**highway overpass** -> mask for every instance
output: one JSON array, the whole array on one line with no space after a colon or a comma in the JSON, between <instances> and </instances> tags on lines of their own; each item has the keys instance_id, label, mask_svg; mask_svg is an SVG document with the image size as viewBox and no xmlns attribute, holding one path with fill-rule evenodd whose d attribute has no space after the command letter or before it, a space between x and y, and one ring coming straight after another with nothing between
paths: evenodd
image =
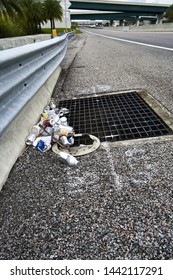
<instances>
[{"instance_id":1,"label":"highway overpass","mask_svg":"<svg viewBox=\"0 0 173 280\"><path fill-rule=\"evenodd\" d=\"M71 4L70 8L71 12L71 19L74 20L111 20L117 20L132 19L136 18L149 16L150 17L155 17L158 24L163 17L169 6L168 4L158 4L144 3L124 2L109 0L103 0L105 1L97 0L70 0ZM85 12L88 10L88 13ZM95 13L92 12L95 11Z\"/></svg>"}]
</instances>

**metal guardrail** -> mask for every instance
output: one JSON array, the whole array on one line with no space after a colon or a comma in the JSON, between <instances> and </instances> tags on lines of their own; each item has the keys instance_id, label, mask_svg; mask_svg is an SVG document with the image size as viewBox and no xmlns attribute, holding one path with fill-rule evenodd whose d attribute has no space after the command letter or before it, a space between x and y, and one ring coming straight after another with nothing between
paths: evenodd
<instances>
[{"instance_id":1,"label":"metal guardrail","mask_svg":"<svg viewBox=\"0 0 173 280\"><path fill-rule=\"evenodd\" d=\"M23 46L6 50L0 51L0 120L1 118L0 127L0 135L4 132L11 122L19 113L22 109L27 103L36 93L60 64L64 58L67 50L68 39L75 35L73 32L70 32L58 37L38 43L30 44Z\"/></svg>"}]
</instances>

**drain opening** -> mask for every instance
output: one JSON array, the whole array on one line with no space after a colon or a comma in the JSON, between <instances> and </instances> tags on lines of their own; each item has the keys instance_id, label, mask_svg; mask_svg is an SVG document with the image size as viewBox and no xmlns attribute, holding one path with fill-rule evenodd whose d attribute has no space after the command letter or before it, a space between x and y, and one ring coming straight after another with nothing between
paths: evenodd
<instances>
[{"instance_id":1,"label":"drain opening","mask_svg":"<svg viewBox=\"0 0 173 280\"><path fill-rule=\"evenodd\" d=\"M68 108L70 112L68 117L69 125L74 127L75 133L83 133L95 135L101 142L108 141L119 141L153 137L155 137L172 134L172 130L156 113L144 100L137 92L124 92L126 93L110 94L76 99L68 100L63 100L58 103L59 108L64 107ZM83 145L88 145L88 139L84 137L82 139L78 139L76 145L85 144Z\"/></svg>"}]
</instances>

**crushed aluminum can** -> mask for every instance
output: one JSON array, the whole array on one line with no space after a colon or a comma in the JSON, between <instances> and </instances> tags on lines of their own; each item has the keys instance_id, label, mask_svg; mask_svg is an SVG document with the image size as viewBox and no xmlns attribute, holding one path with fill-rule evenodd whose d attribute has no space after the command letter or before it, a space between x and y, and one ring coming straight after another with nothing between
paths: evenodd
<instances>
[{"instance_id":1,"label":"crushed aluminum can","mask_svg":"<svg viewBox=\"0 0 173 280\"><path fill-rule=\"evenodd\" d=\"M72 167L77 167L79 163L79 161L77 161L75 157L69 154L64 152L60 152L58 156L59 161L60 161Z\"/></svg>"},{"instance_id":2,"label":"crushed aluminum can","mask_svg":"<svg viewBox=\"0 0 173 280\"><path fill-rule=\"evenodd\" d=\"M27 137L25 142L27 146L28 145L32 145L36 138L36 134L34 133L30 133Z\"/></svg>"}]
</instances>

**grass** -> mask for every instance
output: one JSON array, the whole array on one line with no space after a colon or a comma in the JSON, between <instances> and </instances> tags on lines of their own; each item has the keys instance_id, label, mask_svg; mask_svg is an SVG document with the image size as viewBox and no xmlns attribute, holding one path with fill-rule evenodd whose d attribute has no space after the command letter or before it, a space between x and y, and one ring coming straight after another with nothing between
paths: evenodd
<instances>
[{"instance_id":1,"label":"grass","mask_svg":"<svg viewBox=\"0 0 173 280\"><path fill-rule=\"evenodd\" d=\"M77 34L81 34L82 32L77 28L71 28L69 29L68 27L67 32L74 31L76 35ZM51 29L49 28L42 28L41 33L46 34L51 34ZM64 32L66 32L66 29L64 28L56 28L57 35L62 34Z\"/></svg>"}]
</instances>

